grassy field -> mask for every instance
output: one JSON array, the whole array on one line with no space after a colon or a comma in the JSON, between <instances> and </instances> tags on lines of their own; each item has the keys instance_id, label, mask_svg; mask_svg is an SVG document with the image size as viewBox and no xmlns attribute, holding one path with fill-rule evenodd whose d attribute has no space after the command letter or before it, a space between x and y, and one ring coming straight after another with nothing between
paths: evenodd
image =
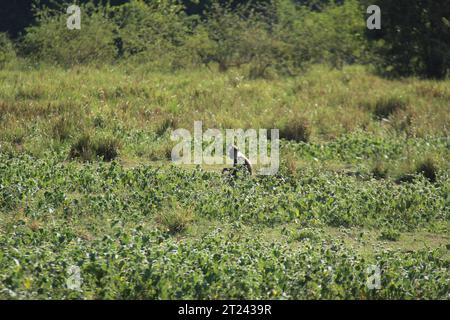
<instances>
[{"instance_id":1,"label":"grassy field","mask_svg":"<svg viewBox=\"0 0 450 320\"><path fill-rule=\"evenodd\" d=\"M299 77L249 80L238 69L222 73L208 69L167 73L148 72L145 67L112 66L100 68L78 67L67 70L50 67L4 69L0 74L0 298L14 299L33 298L142 299L192 298L205 299L231 298L308 299L450 299L450 137L450 81L429 81L410 78L395 81L379 78L359 65L332 71L320 65ZM281 165L278 175L231 178L220 174L221 167L182 167L171 164L170 153L174 145L169 133L176 128L192 129L196 120L202 120L205 128L279 128L281 139ZM68 270L74 266L80 269L81 290L73 290L67 287ZM379 289L367 287L371 265L381 270Z\"/></svg>"}]
</instances>

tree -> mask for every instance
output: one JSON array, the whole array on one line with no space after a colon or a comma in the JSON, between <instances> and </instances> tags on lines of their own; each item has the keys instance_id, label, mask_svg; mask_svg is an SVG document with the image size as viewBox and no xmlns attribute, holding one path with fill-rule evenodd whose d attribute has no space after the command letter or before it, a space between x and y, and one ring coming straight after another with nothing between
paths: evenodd
<instances>
[{"instance_id":1,"label":"tree","mask_svg":"<svg viewBox=\"0 0 450 320\"><path fill-rule=\"evenodd\" d=\"M440 79L445 78L450 69L450 0L399 0L395 1L387 0L372 1L381 8L382 22L380 31L367 31L370 37L375 38L379 45L380 66L387 74L395 76L405 76L416 75L424 77Z\"/></svg>"}]
</instances>

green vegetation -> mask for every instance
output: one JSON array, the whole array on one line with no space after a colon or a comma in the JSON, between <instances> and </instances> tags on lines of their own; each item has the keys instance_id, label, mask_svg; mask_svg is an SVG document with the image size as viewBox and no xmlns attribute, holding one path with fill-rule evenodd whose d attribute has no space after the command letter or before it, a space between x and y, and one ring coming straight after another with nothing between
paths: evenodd
<instances>
[{"instance_id":1,"label":"green vegetation","mask_svg":"<svg viewBox=\"0 0 450 320\"><path fill-rule=\"evenodd\" d=\"M0 68L2 68L6 66L14 61L16 57L16 54L14 50L14 45L5 33L0 33Z\"/></svg>"},{"instance_id":2,"label":"green vegetation","mask_svg":"<svg viewBox=\"0 0 450 320\"><path fill-rule=\"evenodd\" d=\"M373 72L385 66L369 50L383 44L365 36L364 12L359 1L325 5L314 9L285 0L257 6L212 6L198 16L187 14L182 5L168 1L133 1L124 5L98 7L85 3L82 32L65 30L65 15L53 8L38 11L37 20L20 39L12 40L0 33L0 299L217 299L221 298L274 299L449 299L450 227L450 81L413 78L387 79ZM280 171L274 176L222 175L223 166L174 166L169 160L174 143L169 136L177 128L193 129L194 121L202 120L204 128L280 129ZM68 288L69 271L74 266L80 267L81 291ZM367 284L372 266L380 267L381 288L371 290ZM416 57L413 65L424 67Z\"/></svg>"},{"instance_id":3,"label":"green vegetation","mask_svg":"<svg viewBox=\"0 0 450 320\"><path fill-rule=\"evenodd\" d=\"M445 189L448 195L448 176L434 186L424 180L411 185L395 186L388 182L359 182L354 178L334 173L305 171L295 180L287 176L248 179L229 182L217 173L200 170L189 171L172 167L154 168L146 165L127 169L115 162L79 166L75 163L62 163L54 159L34 159L24 155L12 158L2 156L2 204L1 243L2 297L93 298L371 298L446 298L448 291L448 257L441 245L450 238L443 235L435 247L410 251L379 248L370 255L354 249L327 232L326 226L356 226L360 225L415 230L427 228L439 233L432 225L449 225ZM84 280L82 293L70 290L65 287L66 270L69 265L79 265ZM369 290L366 286L366 267L372 264L380 265L383 271L382 290ZM166 204L174 198L179 202L175 207ZM198 218L192 222L190 210L195 212ZM183 236L178 233L187 227Z\"/></svg>"},{"instance_id":4,"label":"green vegetation","mask_svg":"<svg viewBox=\"0 0 450 320\"><path fill-rule=\"evenodd\" d=\"M115 63L145 64L154 70L173 70L194 68L203 65L216 64L222 72L234 67L245 68L247 77L256 78L269 78L279 75L293 75L301 73L312 64L326 64L338 69L348 64L371 64L382 74L389 76L417 76L429 78L443 79L447 76L450 66L450 49L447 40L450 36L450 4L445 0L429 0L412 3L406 0L396 2L380 0L372 2L364 0L326 1L300 1L284 0L262 1L220 1L196 1L202 8L194 14L188 14L195 5L189 1L158 1L136 0L124 1L119 5L94 5L92 1L81 1L82 21L82 30L70 30L66 29L67 5L64 1L42 1L36 5L34 23L26 28L23 35L16 39L18 55L38 65L44 63L68 67L84 64L93 65ZM371 3L382 7L382 30L366 30L366 9ZM0 65L14 56L0 54ZM0 38L0 44L5 42L3 34ZM11 52L10 46L6 45L6 52Z\"/></svg>"},{"instance_id":5,"label":"green vegetation","mask_svg":"<svg viewBox=\"0 0 450 320\"><path fill-rule=\"evenodd\" d=\"M440 79L444 79L450 67L450 44L447 40L450 36L450 3L443 1L414 1L402 0L396 1L382 0L370 1L364 0L365 3L375 4L382 8L383 15L382 30L370 36L381 41L374 48L383 59L378 62L384 73L393 76L408 76L415 75Z\"/></svg>"},{"instance_id":6,"label":"green vegetation","mask_svg":"<svg viewBox=\"0 0 450 320\"><path fill-rule=\"evenodd\" d=\"M379 298L448 298L449 282L448 274L449 182L449 158L448 121L449 86L440 82L417 80L397 81L383 80L366 72L360 67L346 67L340 72L318 66L303 76L273 80L250 80L240 75L238 70L220 73L206 69L187 73L149 73L144 68L128 72L119 68L97 69L45 69L27 72L8 70L0 73L5 84L1 90L0 246L1 296L5 298ZM220 174L221 167L181 168L169 165L168 155L173 145L169 138L170 131L177 127L191 128L194 120L199 118L212 127L271 127L276 122L282 132L295 132L281 141L281 171L277 176L231 179ZM391 101L395 92L405 104L381 120L370 106L382 101ZM366 286L366 267L378 264L382 270L382 289L369 291ZM79 265L83 279L82 292L66 289L67 267ZM335 233L337 227L374 236L341 237ZM416 243L409 234L420 235L426 233L434 238ZM292 114L305 119L296 123ZM393 249L384 241L396 243Z\"/></svg>"}]
</instances>

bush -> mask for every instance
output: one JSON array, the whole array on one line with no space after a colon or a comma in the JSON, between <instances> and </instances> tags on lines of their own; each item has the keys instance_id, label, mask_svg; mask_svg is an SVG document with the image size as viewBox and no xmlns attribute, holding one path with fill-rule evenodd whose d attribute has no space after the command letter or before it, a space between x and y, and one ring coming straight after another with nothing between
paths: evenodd
<instances>
[{"instance_id":1,"label":"bush","mask_svg":"<svg viewBox=\"0 0 450 320\"><path fill-rule=\"evenodd\" d=\"M131 2L117 7L112 7L111 14L113 20L117 26L118 35L117 42L120 55L126 58L133 57L133 61L145 62L160 66L174 66L179 58L184 55L183 47L186 42L189 29L188 20L183 10L182 6L170 1L146 2L139 0L132 0Z\"/></svg>"},{"instance_id":2,"label":"bush","mask_svg":"<svg viewBox=\"0 0 450 320\"><path fill-rule=\"evenodd\" d=\"M12 41L9 38L6 33L0 33L0 68L2 68L12 61L16 58L16 55Z\"/></svg>"},{"instance_id":3,"label":"bush","mask_svg":"<svg viewBox=\"0 0 450 320\"><path fill-rule=\"evenodd\" d=\"M248 50L246 43L246 34L252 25L259 22L257 17L245 14L246 8L242 6L232 9L228 6L223 6L215 2L208 11L206 20L204 22L208 35L209 39L214 45L207 47L207 52L199 51L199 55L203 58L203 62L206 64L213 62L217 63L220 71L225 71L232 67L239 67L251 61L252 49Z\"/></svg>"},{"instance_id":4,"label":"bush","mask_svg":"<svg viewBox=\"0 0 450 320\"><path fill-rule=\"evenodd\" d=\"M357 0L348 0L340 5L332 3L323 7L321 11L312 11L304 6L295 5L293 1L277 1L276 14L278 21L276 26L277 37L292 47L290 57L294 67L303 68L310 63L326 63L335 68L340 68L345 64L367 61L367 44L364 37L365 23L362 13L363 11Z\"/></svg>"},{"instance_id":5,"label":"bush","mask_svg":"<svg viewBox=\"0 0 450 320\"><path fill-rule=\"evenodd\" d=\"M21 45L22 53L31 58L40 62L53 63L66 67L70 67L78 64L91 63L103 63L112 62L116 56L116 49L114 41L114 34L115 26L107 17L107 8L100 5L95 5L90 3L81 6L82 17L81 24L81 30L69 30L66 25L68 16L63 6L54 10L47 8L43 8L37 12L37 25L26 28L26 34L22 40Z\"/></svg>"},{"instance_id":6,"label":"bush","mask_svg":"<svg viewBox=\"0 0 450 320\"><path fill-rule=\"evenodd\" d=\"M256 10L250 6L241 5L233 8L216 3L211 6L206 15L206 19L198 29L207 33L205 44L200 46L197 53L203 63L207 64L211 62L217 63L220 71L226 71L232 67L249 66L249 78L255 78L266 77L271 68L280 73L289 74L294 73L292 61L294 47L280 38L279 29L270 18L274 13L274 7L268 6Z\"/></svg>"}]
</instances>

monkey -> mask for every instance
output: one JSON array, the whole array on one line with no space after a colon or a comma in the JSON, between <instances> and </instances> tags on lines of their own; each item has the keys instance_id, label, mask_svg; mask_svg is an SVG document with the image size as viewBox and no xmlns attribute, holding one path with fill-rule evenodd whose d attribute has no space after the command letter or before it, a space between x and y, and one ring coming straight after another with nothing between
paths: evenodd
<instances>
[{"instance_id":1,"label":"monkey","mask_svg":"<svg viewBox=\"0 0 450 320\"><path fill-rule=\"evenodd\" d=\"M239 165L243 165L251 176L253 173L253 167L249 159L242 153L239 150L236 145L230 145L228 149L228 155L233 161L233 168L224 168L222 172L222 173L226 173L231 172L234 177L235 175Z\"/></svg>"}]
</instances>

